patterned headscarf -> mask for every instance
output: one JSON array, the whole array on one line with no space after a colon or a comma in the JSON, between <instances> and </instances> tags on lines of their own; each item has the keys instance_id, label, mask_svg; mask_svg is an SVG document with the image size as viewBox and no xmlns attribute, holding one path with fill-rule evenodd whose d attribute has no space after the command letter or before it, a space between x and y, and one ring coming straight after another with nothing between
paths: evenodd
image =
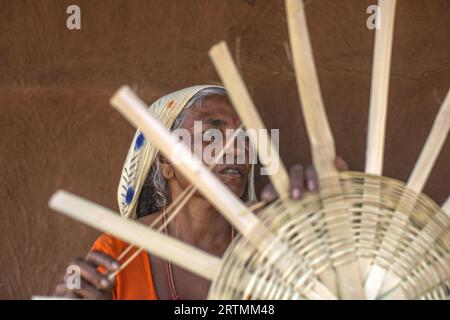
<instances>
[{"instance_id":1,"label":"patterned headscarf","mask_svg":"<svg viewBox=\"0 0 450 320\"><path fill-rule=\"evenodd\" d=\"M143 134L138 130L135 135L127 155L123 168L117 194L120 213L123 217L137 219L136 211L139 195L152 165L155 160L159 150L151 140L145 138ZM224 88L219 86L204 85L187 88L171 93L159 99L148 108L154 116L158 119L165 128L170 129L178 116L188 103L191 98L202 90L209 88ZM248 180L248 199L251 200L255 199L254 182L254 166L252 166Z\"/></svg>"}]
</instances>

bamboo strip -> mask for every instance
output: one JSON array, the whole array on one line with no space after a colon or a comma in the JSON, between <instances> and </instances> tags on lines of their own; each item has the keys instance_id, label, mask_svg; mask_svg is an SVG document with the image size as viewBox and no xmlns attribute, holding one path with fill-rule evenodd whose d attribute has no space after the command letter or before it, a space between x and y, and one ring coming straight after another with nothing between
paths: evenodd
<instances>
[{"instance_id":1,"label":"bamboo strip","mask_svg":"<svg viewBox=\"0 0 450 320\"><path fill-rule=\"evenodd\" d=\"M213 280L219 265L220 259L193 246L184 243L172 237L162 234L150 229L143 225L130 220L121 218L118 214L106 208L65 191L60 190L53 195L49 202L49 207L63 214L83 223L102 231L115 236L138 247L140 247L163 259L172 261L181 267L207 279Z\"/></svg>"},{"instance_id":2,"label":"bamboo strip","mask_svg":"<svg viewBox=\"0 0 450 320\"><path fill-rule=\"evenodd\" d=\"M299 0L286 0L286 8L289 33L295 72L299 94L301 100L303 113L309 138L311 145L313 162L320 179L331 177L335 177L334 181L330 182L336 186L340 185L339 184L338 174L334 163L336 156L334 141L327 118L323 102L308 31L304 9L303 1ZM349 255L352 261L344 265L336 266L337 279L340 285L338 288L343 299L364 299L364 294L363 285L360 273L359 265L353 250ZM351 242L351 224L348 220L343 227L348 231L343 234ZM339 212L330 212L328 215L341 216ZM333 236L328 229L328 237ZM330 281L331 279L326 282L330 287Z\"/></svg>"},{"instance_id":3,"label":"bamboo strip","mask_svg":"<svg viewBox=\"0 0 450 320\"><path fill-rule=\"evenodd\" d=\"M371 89L368 131L367 140L366 159L365 172L371 174L382 175L385 135L386 120L389 90L389 84L392 47L394 28L396 0L379 0L378 5L380 9L378 14L382 15L375 18L382 20L380 29L376 31L373 57Z\"/></svg>"},{"instance_id":4,"label":"bamboo strip","mask_svg":"<svg viewBox=\"0 0 450 320\"><path fill-rule=\"evenodd\" d=\"M289 192L289 178L286 169L279 156L277 148L272 142L256 108L233 60L226 43L223 41L211 47L209 54L217 71L225 86L232 102L242 122L247 129L255 129L249 131L249 136L253 144L256 148L262 163L267 164L266 167L272 167L279 169L269 175L270 180L281 198ZM265 132L267 139L259 139L259 132ZM266 141L270 141L265 145Z\"/></svg>"},{"instance_id":5,"label":"bamboo strip","mask_svg":"<svg viewBox=\"0 0 450 320\"><path fill-rule=\"evenodd\" d=\"M449 216L450 216L450 195L442 206L442 210Z\"/></svg>"},{"instance_id":6,"label":"bamboo strip","mask_svg":"<svg viewBox=\"0 0 450 320\"><path fill-rule=\"evenodd\" d=\"M323 102L318 78L314 62L313 54L306 23L306 18L302 0L286 0L286 6L290 40L296 78L300 98L308 134L312 149L313 162L320 178L324 178L337 174L334 162L336 157L334 141L327 118Z\"/></svg>"},{"instance_id":7,"label":"bamboo strip","mask_svg":"<svg viewBox=\"0 0 450 320\"><path fill-rule=\"evenodd\" d=\"M407 183L407 187L417 193L421 193L437 158L448 135L450 128L450 90L449 90L443 103L436 117L426 142L410 176Z\"/></svg>"},{"instance_id":8,"label":"bamboo strip","mask_svg":"<svg viewBox=\"0 0 450 320\"><path fill-rule=\"evenodd\" d=\"M395 19L396 0L379 0L378 5L379 9L377 19L381 19L380 29L376 29L373 56L369 115L365 170L366 173L376 175L382 175L383 169L385 134L389 89L389 83L391 62L392 48ZM378 214L367 214L366 212L374 210L378 210L378 207L368 208L363 206L362 213L363 228L376 228L378 223ZM368 274L370 266L371 260L367 259L359 259L362 274ZM373 284L366 281L365 286L366 295L368 299L373 299L371 285ZM370 235L365 235L367 242L375 241L374 234Z\"/></svg>"}]
</instances>

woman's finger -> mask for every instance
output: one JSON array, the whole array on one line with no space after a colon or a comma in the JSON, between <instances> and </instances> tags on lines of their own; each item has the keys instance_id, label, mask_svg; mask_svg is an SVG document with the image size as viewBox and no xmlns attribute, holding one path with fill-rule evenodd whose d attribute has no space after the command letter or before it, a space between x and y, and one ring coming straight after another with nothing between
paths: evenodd
<instances>
[{"instance_id":1,"label":"woman's finger","mask_svg":"<svg viewBox=\"0 0 450 320\"><path fill-rule=\"evenodd\" d=\"M306 184L308 191L313 192L317 191L319 186L319 182L317 173L313 165L308 165L305 170Z\"/></svg>"},{"instance_id":2,"label":"woman's finger","mask_svg":"<svg viewBox=\"0 0 450 320\"><path fill-rule=\"evenodd\" d=\"M54 292L54 296L60 297L64 297L68 292L68 289L65 282L63 283L59 283L56 287Z\"/></svg>"},{"instance_id":3,"label":"woman's finger","mask_svg":"<svg viewBox=\"0 0 450 320\"><path fill-rule=\"evenodd\" d=\"M303 188L304 179L303 166L299 164L292 166L290 170L290 194L292 199L296 200L300 199L303 193L304 187Z\"/></svg>"},{"instance_id":4,"label":"woman's finger","mask_svg":"<svg viewBox=\"0 0 450 320\"><path fill-rule=\"evenodd\" d=\"M108 255L102 252L98 251L89 251L86 257L86 260L94 265L103 267L110 272L116 271L120 267L119 263L115 259Z\"/></svg>"},{"instance_id":5,"label":"woman's finger","mask_svg":"<svg viewBox=\"0 0 450 320\"><path fill-rule=\"evenodd\" d=\"M67 288L67 286L65 282L57 285L53 294L54 297L72 299L80 299L81 297L77 294L71 290Z\"/></svg>"},{"instance_id":6,"label":"woman's finger","mask_svg":"<svg viewBox=\"0 0 450 320\"><path fill-rule=\"evenodd\" d=\"M111 287L112 283L97 270L97 267L89 263L81 258L76 258L73 262L73 264L79 266L81 274L81 278L84 279L95 286L100 289L107 289Z\"/></svg>"},{"instance_id":7,"label":"woman's finger","mask_svg":"<svg viewBox=\"0 0 450 320\"><path fill-rule=\"evenodd\" d=\"M349 167L347 163L341 156L337 156L335 160L335 165L338 171L348 171L349 169Z\"/></svg>"},{"instance_id":8,"label":"woman's finger","mask_svg":"<svg viewBox=\"0 0 450 320\"><path fill-rule=\"evenodd\" d=\"M266 202L269 203L276 199L277 197L277 193L272 184L269 183L269 184L264 187L261 193L261 200Z\"/></svg>"},{"instance_id":9,"label":"woman's finger","mask_svg":"<svg viewBox=\"0 0 450 320\"><path fill-rule=\"evenodd\" d=\"M102 292L84 280L81 280L81 284L79 289L74 289L70 291L72 291L78 295L85 299L97 300L104 299L105 297Z\"/></svg>"}]
</instances>

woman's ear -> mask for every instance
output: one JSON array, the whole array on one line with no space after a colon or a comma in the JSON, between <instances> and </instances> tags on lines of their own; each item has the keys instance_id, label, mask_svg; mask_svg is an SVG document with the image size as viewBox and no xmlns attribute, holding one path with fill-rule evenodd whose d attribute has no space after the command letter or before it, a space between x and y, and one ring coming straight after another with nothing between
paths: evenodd
<instances>
[{"instance_id":1,"label":"woman's ear","mask_svg":"<svg viewBox=\"0 0 450 320\"><path fill-rule=\"evenodd\" d=\"M160 155L158 158L160 169L163 176L166 180L170 180L171 179L174 177L174 170L172 166L167 159Z\"/></svg>"}]
</instances>

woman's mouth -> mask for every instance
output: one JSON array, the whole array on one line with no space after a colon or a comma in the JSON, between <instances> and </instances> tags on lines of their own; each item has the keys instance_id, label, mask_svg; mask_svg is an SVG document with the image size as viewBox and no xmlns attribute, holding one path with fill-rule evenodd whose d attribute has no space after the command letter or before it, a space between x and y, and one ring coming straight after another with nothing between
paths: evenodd
<instances>
[{"instance_id":1,"label":"woman's mouth","mask_svg":"<svg viewBox=\"0 0 450 320\"><path fill-rule=\"evenodd\" d=\"M243 174L242 173L242 169L237 166L230 165L225 167L217 173L220 175L220 176L232 178L241 178Z\"/></svg>"}]
</instances>

